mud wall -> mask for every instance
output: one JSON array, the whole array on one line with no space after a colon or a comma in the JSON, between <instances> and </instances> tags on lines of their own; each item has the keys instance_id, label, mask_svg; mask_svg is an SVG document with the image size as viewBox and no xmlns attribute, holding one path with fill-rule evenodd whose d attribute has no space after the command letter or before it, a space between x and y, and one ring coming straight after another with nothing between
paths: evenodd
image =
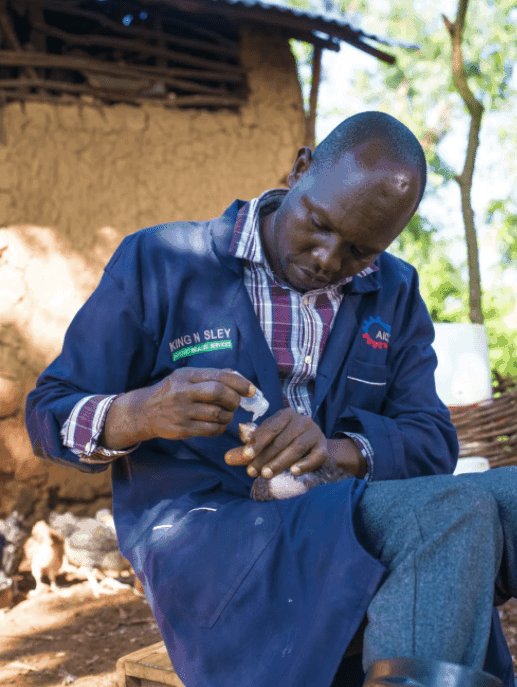
<instances>
[{"instance_id":1,"label":"mud wall","mask_svg":"<svg viewBox=\"0 0 517 687\"><path fill-rule=\"evenodd\" d=\"M282 185L303 139L303 109L296 68L286 40L276 35L243 29L241 44L242 62L247 70L250 93L248 103L238 111L168 110L152 105L96 107L86 102L77 106L36 103L6 105L3 114L4 145L0 145L0 518L31 499L41 511L49 507L68 508L79 515L90 514L110 503L110 471L92 476L41 461L33 455L23 424L23 404L39 373L57 355L68 323L100 279L102 268L124 236L148 225L183 219L202 219L219 215L234 198L252 198L268 188Z\"/></svg>"}]
</instances>

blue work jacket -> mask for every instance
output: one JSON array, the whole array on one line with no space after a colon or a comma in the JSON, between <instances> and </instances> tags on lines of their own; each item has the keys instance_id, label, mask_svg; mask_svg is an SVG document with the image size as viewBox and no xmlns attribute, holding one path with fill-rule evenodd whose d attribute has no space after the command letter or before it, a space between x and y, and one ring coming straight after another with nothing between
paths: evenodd
<instances>
[{"instance_id":1,"label":"blue work jacket","mask_svg":"<svg viewBox=\"0 0 517 687\"><path fill-rule=\"evenodd\" d=\"M386 571L379 561L369 555L355 536L352 515L366 482L355 478L313 489L304 496L259 504L248 497L252 480L242 466L228 466L223 459L225 452L239 444L237 423L251 420L250 414L239 407L225 434L216 438L197 437L182 441L156 439L142 443L134 452L113 462L113 509L120 547L141 579L176 671L187 687L253 687L270 683L287 687L329 687L349 643ZM118 393L151 385L183 366L235 369L259 387L270 402L267 417L283 407L278 371L243 282L243 263L228 252L240 200L234 202L218 220L166 224L142 230L124 239L106 267L98 287L76 315L65 336L62 352L40 377L27 402L27 427L36 455L92 473L108 466L85 464L61 443L60 429L76 403L86 395ZM375 453L372 479L385 480L452 472L458 456L457 438L447 410L435 393L432 323L418 290L417 275L413 267L386 253L376 260L378 271L345 286L345 294L319 364L312 401L312 416L329 439L344 430L365 433ZM496 613L486 668L507 679L511 660ZM350 685L361 683L356 670Z\"/></svg>"}]
</instances>

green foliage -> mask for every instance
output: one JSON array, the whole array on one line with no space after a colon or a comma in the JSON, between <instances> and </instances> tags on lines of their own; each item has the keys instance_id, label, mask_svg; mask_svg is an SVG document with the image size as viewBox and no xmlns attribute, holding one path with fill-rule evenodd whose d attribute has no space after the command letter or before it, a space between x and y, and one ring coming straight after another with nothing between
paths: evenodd
<instances>
[{"instance_id":1,"label":"green foliage","mask_svg":"<svg viewBox=\"0 0 517 687\"><path fill-rule=\"evenodd\" d=\"M304 102L305 111L307 111L309 106L309 98L311 82L311 73L313 50L313 46L307 43L291 39L290 42L290 47L297 63L298 71L298 75L302 91Z\"/></svg>"},{"instance_id":2,"label":"green foliage","mask_svg":"<svg viewBox=\"0 0 517 687\"><path fill-rule=\"evenodd\" d=\"M517 207L514 199L510 198L504 200L494 200L488 205L486 216L486 220L495 230L499 246L502 256L502 262L506 265L515 265L517 262Z\"/></svg>"},{"instance_id":3,"label":"green foliage","mask_svg":"<svg viewBox=\"0 0 517 687\"><path fill-rule=\"evenodd\" d=\"M489 344L491 367L504 377L517 377L517 329L513 326L506 324L505 319L514 310L515 302L513 290L509 288L497 288L484 293L484 312Z\"/></svg>"},{"instance_id":4,"label":"green foliage","mask_svg":"<svg viewBox=\"0 0 517 687\"><path fill-rule=\"evenodd\" d=\"M422 45L418 52L397 48L389 49L398 58L394 66L379 63L366 70L356 69L350 95L359 95L367 108L385 111L399 118L413 130L423 145L429 168L427 195L452 193L458 198L457 183L453 180L463 166L469 116L452 82L450 40L441 15L444 7L431 0L415 0L409 5L403 0L334 0L335 8L358 22L366 32ZM463 40L463 51L469 84L475 96L484 106L482 138L486 131L499 132L492 148L500 153L497 163L498 178L517 177L517 124L515 67L517 60L517 8L514 0L470 0ZM419 273L422 294L435 321L468 321L468 284L466 266L452 259L453 246L445 238L457 228L448 224L448 217L433 217L432 222L418 214L389 250L416 266ZM490 341L490 353L493 366L502 375L517 375L517 332L507 315L515 309L515 296L511 289L498 286L491 289L485 285L483 308ZM489 184L485 191L490 201L482 212L477 211L477 227L479 236L486 235L489 228L492 245L497 244L502 269L510 269L517 264L517 195ZM305 65L306 87L310 80L311 49L305 45L299 59L299 65ZM344 89L341 106L326 107L327 114L348 116L347 93ZM449 19L454 22L457 2L450 2L445 10ZM483 174L482 161L478 155L475 175ZM299 6L300 0L290 0L291 4ZM458 132L461 132L461 142L458 146ZM451 149L451 139L458 150ZM322 8L313 3L312 10Z\"/></svg>"},{"instance_id":5,"label":"green foliage","mask_svg":"<svg viewBox=\"0 0 517 687\"><path fill-rule=\"evenodd\" d=\"M446 241L436 239L436 229L428 221L417 214L413 218L408 226L395 242L390 247L390 252L408 262L416 268L419 274L421 292L434 322L456 322L467 321L468 307L466 300L465 284L459 269L451 262Z\"/></svg>"},{"instance_id":6,"label":"green foliage","mask_svg":"<svg viewBox=\"0 0 517 687\"><path fill-rule=\"evenodd\" d=\"M411 9L401 0L388 3L358 1L353 8L364 14L369 31L422 44L419 53L396 49L397 62L394 66L381 65L370 72L356 72L354 89L362 93L368 105L389 112L403 121L415 132L425 150L429 168L428 193L458 192L454 179L463 166L464 149L451 156L448 133L460 130L466 131L468 114L452 83L450 56L450 40L436 3L429 1L413 2ZM510 124L512 113L515 119L515 77L512 83L517 55L515 0L482 1L475 3L471 0L464 34L463 51L470 87L485 108L484 127L488 124L493 111L501 124L499 173L506 168L508 177L515 173L514 152L517 147L516 126ZM456 266L450 259L450 245L442 238L447 219L431 230L420 217L401 236L393 250L419 270L422 294L435 321L468 321L468 285L465 265ZM492 366L503 376L517 375L517 331L510 329L505 320L515 307L515 296L510 288L485 289L483 308L489 337ZM489 203L485 223L491 226L499 248L501 267L515 267L517 256L517 204L509 199ZM485 233L483 224L478 220L478 233ZM486 190L499 193L495 187Z\"/></svg>"}]
</instances>

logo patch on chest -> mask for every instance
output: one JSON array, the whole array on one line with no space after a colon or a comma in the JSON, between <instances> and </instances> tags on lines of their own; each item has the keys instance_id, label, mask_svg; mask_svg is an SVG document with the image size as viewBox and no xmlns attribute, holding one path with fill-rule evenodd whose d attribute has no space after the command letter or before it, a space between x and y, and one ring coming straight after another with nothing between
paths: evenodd
<instances>
[{"instance_id":1,"label":"logo patch on chest","mask_svg":"<svg viewBox=\"0 0 517 687\"><path fill-rule=\"evenodd\" d=\"M233 343L231 337L231 328L220 327L213 329L206 329L202 331L194 332L182 336L169 343L169 347L172 355L173 362L179 359L202 353L206 353L228 349L233 349Z\"/></svg>"},{"instance_id":2,"label":"logo patch on chest","mask_svg":"<svg viewBox=\"0 0 517 687\"><path fill-rule=\"evenodd\" d=\"M383 322L380 317L371 317L367 320L365 320L362 326L363 332L362 336L366 341L367 345L371 346L375 349L389 348L388 347L391 331L391 327Z\"/></svg>"}]
</instances>

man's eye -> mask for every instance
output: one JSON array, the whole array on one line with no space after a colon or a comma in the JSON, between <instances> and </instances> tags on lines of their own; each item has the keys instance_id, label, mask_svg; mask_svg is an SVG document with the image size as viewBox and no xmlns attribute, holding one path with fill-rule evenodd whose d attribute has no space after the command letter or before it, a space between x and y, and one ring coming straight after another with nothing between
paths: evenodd
<instances>
[{"instance_id":1,"label":"man's eye","mask_svg":"<svg viewBox=\"0 0 517 687\"><path fill-rule=\"evenodd\" d=\"M316 219L312 218L312 223L314 228L321 232L327 233L331 231L329 228L319 223Z\"/></svg>"},{"instance_id":2,"label":"man's eye","mask_svg":"<svg viewBox=\"0 0 517 687\"><path fill-rule=\"evenodd\" d=\"M368 256L359 251L354 244L350 246L350 251L355 258L360 259L364 259L368 257Z\"/></svg>"}]
</instances>

